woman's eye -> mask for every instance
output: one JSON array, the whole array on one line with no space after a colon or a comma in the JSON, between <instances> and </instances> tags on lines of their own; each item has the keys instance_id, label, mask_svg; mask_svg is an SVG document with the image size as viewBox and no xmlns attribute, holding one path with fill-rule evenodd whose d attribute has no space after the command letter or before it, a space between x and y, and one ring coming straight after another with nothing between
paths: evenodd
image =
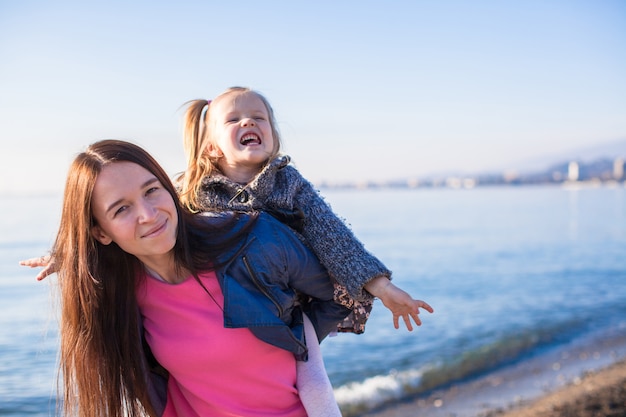
<instances>
[{"instance_id":1,"label":"woman's eye","mask_svg":"<svg viewBox=\"0 0 626 417\"><path fill-rule=\"evenodd\" d=\"M116 216L122 213L126 210L128 206L120 206L116 211L115 209L114 216Z\"/></svg>"},{"instance_id":2,"label":"woman's eye","mask_svg":"<svg viewBox=\"0 0 626 417\"><path fill-rule=\"evenodd\" d=\"M149 188L146 192L146 194L150 194L155 192L160 188L156 187L153 187Z\"/></svg>"}]
</instances>

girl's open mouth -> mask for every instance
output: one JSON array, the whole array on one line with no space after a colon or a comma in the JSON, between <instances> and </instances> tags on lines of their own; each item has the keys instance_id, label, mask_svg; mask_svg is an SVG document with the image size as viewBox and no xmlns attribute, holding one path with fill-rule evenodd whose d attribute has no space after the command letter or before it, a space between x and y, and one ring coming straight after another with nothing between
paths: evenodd
<instances>
[{"instance_id":1,"label":"girl's open mouth","mask_svg":"<svg viewBox=\"0 0 626 417\"><path fill-rule=\"evenodd\" d=\"M261 140L259 136L253 133L250 133L246 134L241 138L240 143L243 145L248 145L255 144L259 145L261 144Z\"/></svg>"}]
</instances>

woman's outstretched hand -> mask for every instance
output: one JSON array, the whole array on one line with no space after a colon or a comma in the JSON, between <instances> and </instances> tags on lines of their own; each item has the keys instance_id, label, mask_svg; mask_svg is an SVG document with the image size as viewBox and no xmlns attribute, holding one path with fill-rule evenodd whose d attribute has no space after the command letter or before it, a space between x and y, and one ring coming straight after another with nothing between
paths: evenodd
<instances>
[{"instance_id":1,"label":"woman's outstretched hand","mask_svg":"<svg viewBox=\"0 0 626 417\"><path fill-rule=\"evenodd\" d=\"M32 268L43 267L44 269L39 272L36 277L37 280L40 281L44 279L48 276L56 272L55 264L54 260L50 255L40 256L41 257L32 258L20 261L19 264L23 266L31 267Z\"/></svg>"}]
</instances>

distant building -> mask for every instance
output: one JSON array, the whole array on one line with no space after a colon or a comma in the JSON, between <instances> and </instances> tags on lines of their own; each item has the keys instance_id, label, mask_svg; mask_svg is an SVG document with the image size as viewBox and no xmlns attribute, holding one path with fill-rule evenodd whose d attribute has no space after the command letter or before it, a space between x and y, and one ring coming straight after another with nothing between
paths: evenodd
<instances>
[{"instance_id":1,"label":"distant building","mask_svg":"<svg viewBox=\"0 0 626 417\"><path fill-rule=\"evenodd\" d=\"M624 159L622 158L617 158L614 160L613 169L613 178L616 180L620 180L624 178Z\"/></svg>"},{"instance_id":2,"label":"distant building","mask_svg":"<svg viewBox=\"0 0 626 417\"><path fill-rule=\"evenodd\" d=\"M568 168L568 176L567 176L569 181L578 181L579 177L579 165L577 162L573 161L569 163Z\"/></svg>"},{"instance_id":3,"label":"distant building","mask_svg":"<svg viewBox=\"0 0 626 417\"><path fill-rule=\"evenodd\" d=\"M412 178L407 180L407 186L410 188L415 188L419 187L420 183L419 179L415 178Z\"/></svg>"}]
</instances>

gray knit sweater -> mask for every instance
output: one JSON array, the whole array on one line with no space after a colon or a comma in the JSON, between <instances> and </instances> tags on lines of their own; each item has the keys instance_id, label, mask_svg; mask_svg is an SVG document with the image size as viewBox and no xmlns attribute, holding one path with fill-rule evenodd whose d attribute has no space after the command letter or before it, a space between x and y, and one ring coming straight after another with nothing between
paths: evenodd
<instances>
[{"instance_id":1,"label":"gray knit sweater","mask_svg":"<svg viewBox=\"0 0 626 417\"><path fill-rule=\"evenodd\" d=\"M255 210L290 212L301 210L304 215L304 220L300 231L305 241L309 245L332 276L345 287L351 296L360 301L371 299L371 295L364 290L363 286L376 276L383 275L391 278L391 273L378 259L368 252L347 226L332 210L319 193L290 163L290 157L282 155L274 159L247 185L241 185L220 174L205 177L202 182L201 201L203 211L222 210L250 211Z\"/></svg>"}]
</instances>

